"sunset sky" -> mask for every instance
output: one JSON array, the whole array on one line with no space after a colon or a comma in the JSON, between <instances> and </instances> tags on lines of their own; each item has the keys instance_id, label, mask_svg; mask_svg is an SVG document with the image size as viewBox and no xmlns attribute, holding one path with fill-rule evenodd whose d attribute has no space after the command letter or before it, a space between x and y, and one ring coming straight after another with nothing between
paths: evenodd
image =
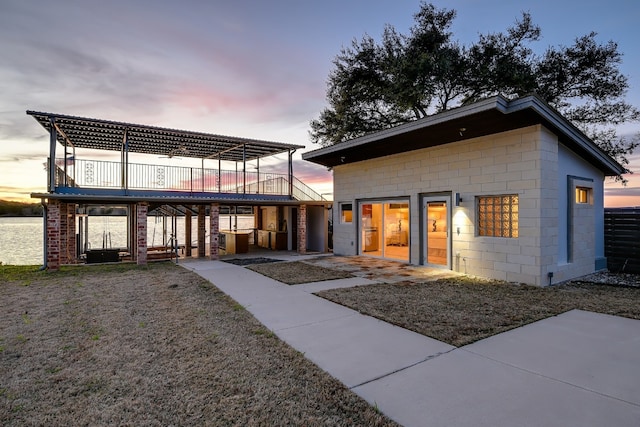
<instances>
[{"instance_id":1,"label":"sunset sky","mask_svg":"<svg viewBox=\"0 0 640 427\"><path fill-rule=\"evenodd\" d=\"M326 80L337 52L366 33L378 39L387 23L406 34L420 5L419 0L332 0L316 1L294 0L174 1L152 0L0 0L0 199L27 199L30 193L46 191L46 176L42 166L48 154L48 134L24 111L35 110L306 145L305 151L318 148L309 142L309 121L317 117L325 104ZM436 6L456 9L458 14L452 29L454 38L465 44L477 40L478 33L504 30L525 11L531 12L534 22L542 27L542 39L533 47L541 54L548 45L571 45L575 38L596 31L600 42L616 41L623 56L622 70L632 86L626 100L640 107L640 26L640 3L636 0L529 1L509 0L434 0ZM628 186L607 182L606 206L640 206L640 151L633 156ZM324 168L302 161L298 151L293 173L320 193L331 192L331 175ZM620 129L623 134L638 133L640 124Z\"/></svg>"}]
</instances>

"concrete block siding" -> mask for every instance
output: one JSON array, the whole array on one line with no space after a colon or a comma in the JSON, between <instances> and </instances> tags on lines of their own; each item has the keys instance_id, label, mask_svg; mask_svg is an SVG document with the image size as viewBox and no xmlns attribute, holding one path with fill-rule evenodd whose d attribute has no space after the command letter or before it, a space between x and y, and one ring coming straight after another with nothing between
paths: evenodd
<instances>
[{"instance_id":1,"label":"concrete block siding","mask_svg":"<svg viewBox=\"0 0 640 427\"><path fill-rule=\"evenodd\" d=\"M460 193L463 201L459 207L451 206L450 231L452 231L451 268L462 272L498 279L544 285L548 284L548 272L554 273L554 281L591 273L594 268L594 259L598 250L593 234L594 204L581 206L574 213L575 219L573 227L580 232L566 231L567 216L560 215L573 199L567 188L565 169L577 169L589 178L602 179L602 173L598 176L593 167L586 171L585 161L576 156L569 158L555 135L540 124L474 139L349 164L334 166L334 253L342 255L356 255L358 246L357 228L358 200L379 198L408 197L410 201L410 263L421 264L422 229L419 225L421 196L441 192L451 194ZM476 197L504 195L514 194L519 196L518 238L504 238L476 236ZM561 262L560 238L568 234L575 240L574 247L581 247L573 252L571 262ZM340 224L338 202L353 203L354 221L349 224Z\"/></svg>"}]
</instances>

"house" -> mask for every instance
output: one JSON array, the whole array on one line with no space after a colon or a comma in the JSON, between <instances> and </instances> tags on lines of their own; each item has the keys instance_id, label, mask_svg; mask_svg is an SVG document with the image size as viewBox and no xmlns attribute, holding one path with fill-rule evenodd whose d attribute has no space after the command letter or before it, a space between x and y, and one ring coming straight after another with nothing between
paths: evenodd
<instances>
[{"instance_id":1,"label":"house","mask_svg":"<svg viewBox=\"0 0 640 427\"><path fill-rule=\"evenodd\" d=\"M418 265L434 266L479 276L542 286L582 276L605 268L603 186L605 177L622 174L624 169L565 118L536 96L511 100L498 96L342 143L305 153L303 159L333 168L334 180L334 253L340 255L362 255L396 260Z\"/></svg>"}]
</instances>

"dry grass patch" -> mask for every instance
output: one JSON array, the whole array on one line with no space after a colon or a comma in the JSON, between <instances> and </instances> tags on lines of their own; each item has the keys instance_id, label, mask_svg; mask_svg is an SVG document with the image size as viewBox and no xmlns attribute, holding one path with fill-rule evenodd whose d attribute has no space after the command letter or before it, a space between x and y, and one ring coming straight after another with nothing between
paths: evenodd
<instances>
[{"instance_id":1,"label":"dry grass patch","mask_svg":"<svg viewBox=\"0 0 640 427\"><path fill-rule=\"evenodd\" d=\"M324 291L318 295L363 313L448 343L455 346L461 346L529 323L574 309L580 309L640 319L640 288L618 287L584 283L577 283L545 288L462 277L425 283L404 282L396 284L384 284Z\"/></svg>"},{"instance_id":2,"label":"dry grass patch","mask_svg":"<svg viewBox=\"0 0 640 427\"><path fill-rule=\"evenodd\" d=\"M340 279L354 277L350 273L346 272L314 265L299 261L293 262L285 262L269 264L257 264L248 266L247 268L278 281L287 284L292 285L322 281Z\"/></svg>"},{"instance_id":3,"label":"dry grass patch","mask_svg":"<svg viewBox=\"0 0 640 427\"><path fill-rule=\"evenodd\" d=\"M202 278L168 262L141 267L133 265L92 266L64 269L58 273L37 272L34 268L0 266L0 298L3 307L0 313L0 426L39 425L288 425L395 425L365 402L280 340L239 305Z\"/></svg>"}]
</instances>

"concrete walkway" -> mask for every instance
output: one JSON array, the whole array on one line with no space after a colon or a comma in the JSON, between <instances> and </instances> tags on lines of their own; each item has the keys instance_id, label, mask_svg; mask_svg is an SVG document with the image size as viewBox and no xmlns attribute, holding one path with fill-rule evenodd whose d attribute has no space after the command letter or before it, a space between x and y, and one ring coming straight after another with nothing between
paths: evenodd
<instances>
[{"instance_id":1,"label":"concrete walkway","mask_svg":"<svg viewBox=\"0 0 640 427\"><path fill-rule=\"evenodd\" d=\"M279 337L395 421L406 426L640 426L640 321L576 310L553 317L458 348L367 316L312 295L318 290L375 283L362 277L291 286L273 280L242 267L219 261L185 260L180 265L204 277L243 306ZM286 260L302 260L303 256L271 256Z\"/></svg>"}]
</instances>

